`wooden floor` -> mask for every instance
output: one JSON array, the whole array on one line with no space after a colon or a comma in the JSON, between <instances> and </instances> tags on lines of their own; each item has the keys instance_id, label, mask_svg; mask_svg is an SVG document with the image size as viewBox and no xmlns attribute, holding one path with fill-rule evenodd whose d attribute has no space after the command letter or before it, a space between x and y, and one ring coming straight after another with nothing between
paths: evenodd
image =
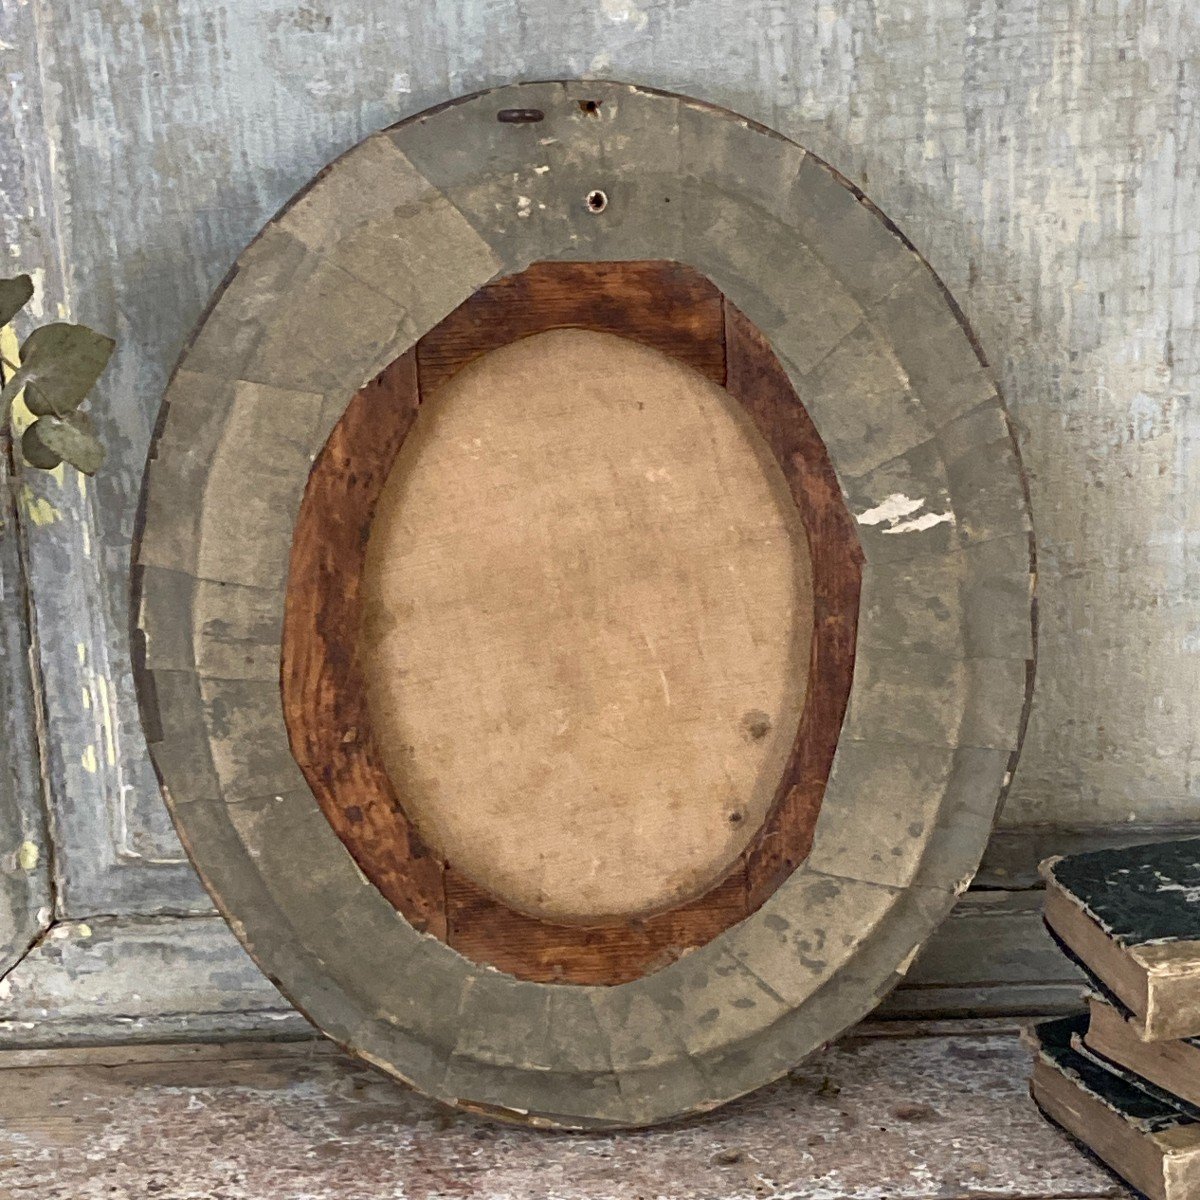
<instances>
[{"instance_id":1,"label":"wooden floor","mask_svg":"<svg viewBox=\"0 0 1200 1200\"><path fill-rule=\"evenodd\" d=\"M1026 1097L1027 1054L1012 1029L993 1026L870 1026L819 1056L784 1081L706 1118L649 1132L599 1136L541 1134L477 1121L445 1111L347 1059L324 1042L10 1052L0 1055L0 1198L80 1200L421 1200L467 1197L477 1200L817 1200L934 1197L1076 1198L1126 1196L1121 1184L1044 1122Z\"/></svg>"}]
</instances>

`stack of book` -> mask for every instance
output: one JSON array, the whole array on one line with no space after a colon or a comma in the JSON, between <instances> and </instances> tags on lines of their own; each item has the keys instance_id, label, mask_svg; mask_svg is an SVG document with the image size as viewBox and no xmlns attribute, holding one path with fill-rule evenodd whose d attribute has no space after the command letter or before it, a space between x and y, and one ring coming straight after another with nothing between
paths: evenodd
<instances>
[{"instance_id":1,"label":"stack of book","mask_svg":"<svg viewBox=\"0 0 1200 1200\"><path fill-rule=\"evenodd\" d=\"M1200 838L1051 859L1041 867L1047 886L1045 922L1062 949L1083 969L1090 982L1087 1014L1041 1024L1030 1032L1036 1055L1030 1093L1042 1111L1137 1188L1155 1200L1200 1200Z\"/></svg>"}]
</instances>

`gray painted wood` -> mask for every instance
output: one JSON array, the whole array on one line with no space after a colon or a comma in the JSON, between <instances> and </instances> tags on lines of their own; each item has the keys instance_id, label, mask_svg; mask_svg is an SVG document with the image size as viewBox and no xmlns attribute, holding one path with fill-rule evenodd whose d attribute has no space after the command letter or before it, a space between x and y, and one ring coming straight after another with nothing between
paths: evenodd
<instances>
[{"instance_id":1,"label":"gray painted wood","mask_svg":"<svg viewBox=\"0 0 1200 1200\"><path fill-rule=\"evenodd\" d=\"M1041 892L979 891L969 893L917 957L906 980L885 1000L879 1015L906 1016L968 1016L1078 1011L1084 983L1082 975L1058 949L1046 931L1041 918Z\"/></svg>"},{"instance_id":2,"label":"gray painted wood","mask_svg":"<svg viewBox=\"0 0 1200 1200\"><path fill-rule=\"evenodd\" d=\"M1200 354L1195 296L1200 285L1200 128L1196 120L1200 15L1185 1L1011 0L853 0L837 6L814 0L608 0L596 5L370 0L350 7L330 0L177 0L151 7L136 0L0 0L7 97L0 212L12 263L37 271L48 303L119 337L122 348L96 400L114 460L87 492L32 475L20 481L41 679L58 912L79 919L210 911L165 819L137 726L127 668L125 558L152 413L171 361L235 253L298 185L367 132L452 95L513 79L592 73L634 79L728 105L775 126L841 168L896 220L963 303L1017 418L1041 551L1039 677L1027 744L983 878L989 886L1030 885L1030 864L1064 837L1073 849L1135 820L1139 828L1196 822L1200 701L1196 396ZM1033 1000L1058 986L1034 967L988 992Z\"/></svg>"},{"instance_id":3,"label":"gray painted wood","mask_svg":"<svg viewBox=\"0 0 1200 1200\"><path fill-rule=\"evenodd\" d=\"M85 1044L107 1041L199 1040L248 1034L275 1037L312 1035L312 1028L281 996L253 964L219 916L183 918L104 918L59 923L0 983L0 1046Z\"/></svg>"},{"instance_id":4,"label":"gray painted wood","mask_svg":"<svg viewBox=\"0 0 1200 1200\"><path fill-rule=\"evenodd\" d=\"M252 1200L270 1196L355 1200L389 1196L423 1200L471 1196L486 1200L622 1200L668 1196L676 1200L818 1200L990 1196L1002 1200L1125 1196L1125 1188L1042 1119L1026 1094L1029 1056L1012 1031L962 1030L930 1036L912 1028L903 1034L855 1036L829 1049L781 1082L708 1116L645 1133L553 1136L454 1115L318 1045L181 1047L0 1055L0 1192L75 1200L105 1200L114 1195Z\"/></svg>"},{"instance_id":5,"label":"gray painted wood","mask_svg":"<svg viewBox=\"0 0 1200 1200\"><path fill-rule=\"evenodd\" d=\"M107 918L60 924L0 983L0 1047L217 1039L241 1036L295 1037L313 1031L258 971L219 917L139 919ZM1041 923L1039 895L1032 893L969 893L912 966L905 983L883 1004L882 1017L975 1017L1004 1013L1073 1011L1081 1007L1082 978L1052 944Z\"/></svg>"},{"instance_id":6,"label":"gray painted wood","mask_svg":"<svg viewBox=\"0 0 1200 1200\"><path fill-rule=\"evenodd\" d=\"M52 863L56 915L148 911L200 912L212 910L172 832L151 771L139 738L126 646L127 535L111 538L104 514L117 510L131 514L136 488L134 464L118 433L110 438L112 467L94 484L73 473L19 470L17 491L29 582L32 626L37 637L39 702L43 723L42 754L54 840ZM89 278L80 282L83 262L73 256L67 234L75 209L63 190L53 129L61 93L47 74L54 52L49 6L6 2L0 8L8 59L6 77L11 125L5 123L4 223L9 259L33 274L37 291L29 313L42 321L64 316L87 321L121 339L124 363L140 358L112 291L106 291L107 307L91 299L99 286ZM133 376L121 374L120 358L95 404L107 413L112 394L137 394ZM99 207L115 208L112 188L106 188ZM74 299L80 289L90 294L88 303Z\"/></svg>"},{"instance_id":7,"label":"gray painted wood","mask_svg":"<svg viewBox=\"0 0 1200 1200\"><path fill-rule=\"evenodd\" d=\"M48 925L52 914L49 863L51 854L40 783L30 667L30 649L19 550L19 533L11 484L8 438L0 433L0 712L5 716L0 728L0 980Z\"/></svg>"},{"instance_id":8,"label":"gray painted wood","mask_svg":"<svg viewBox=\"0 0 1200 1200\"><path fill-rule=\"evenodd\" d=\"M0 726L0 978L22 956L51 919L50 851L40 779L25 582L21 564L21 528L17 518L18 484L13 478L10 440L6 422L0 434L0 712L4 718ZM0 226L7 246L25 245L30 205L22 171L18 123L0 122ZM0 9L0 40L9 45L28 33L27 14L19 10ZM9 76L4 87L10 109L20 103L20 81Z\"/></svg>"}]
</instances>

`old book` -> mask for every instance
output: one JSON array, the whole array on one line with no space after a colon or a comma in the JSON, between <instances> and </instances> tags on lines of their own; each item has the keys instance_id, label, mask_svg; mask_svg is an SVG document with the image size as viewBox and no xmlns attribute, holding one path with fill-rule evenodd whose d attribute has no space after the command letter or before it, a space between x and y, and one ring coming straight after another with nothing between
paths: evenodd
<instances>
[{"instance_id":1,"label":"old book","mask_svg":"<svg viewBox=\"0 0 1200 1200\"><path fill-rule=\"evenodd\" d=\"M1119 849L1105 850L1049 860L1041 866L1047 885L1045 920L1052 933L1132 1015L1132 1027L1144 1041L1200 1036L1200 842L1199 838Z\"/></svg>"},{"instance_id":2,"label":"old book","mask_svg":"<svg viewBox=\"0 0 1200 1200\"><path fill-rule=\"evenodd\" d=\"M1101 997L1089 996L1089 1023L1084 1039L1086 1047L1103 1058L1141 1077L1156 1086L1190 1104L1200 1106L1200 1038L1173 1039L1148 1042L1141 1039L1130 1019Z\"/></svg>"},{"instance_id":3,"label":"old book","mask_svg":"<svg viewBox=\"0 0 1200 1200\"><path fill-rule=\"evenodd\" d=\"M1143 1089L1126 1076L1108 1070L1072 1047L1072 1039L1085 1031L1086 1015L1039 1024L1030 1034L1036 1052L1030 1094L1043 1112L1137 1189L1154 1200L1193 1200L1200 1195L1200 1123L1173 1104Z\"/></svg>"}]
</instances>

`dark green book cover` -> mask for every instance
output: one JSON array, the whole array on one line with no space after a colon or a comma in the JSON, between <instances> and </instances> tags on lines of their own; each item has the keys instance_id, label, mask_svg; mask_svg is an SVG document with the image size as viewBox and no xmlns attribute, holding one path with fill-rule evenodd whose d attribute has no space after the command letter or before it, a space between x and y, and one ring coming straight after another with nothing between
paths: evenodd
<instances>
[{"instance_id":1,"label":"dark green book cover","mask_svg":"<svg viewBox=\"0 0 1200 1200\"><path fill-rule=\"evenodd\" d=\"M1200 1123L1200 1107L1141 1076L1135 1071L1111 1060L1089 1047L1084 1038L1084 1034L1080 1032L1072 1035L1072 1046L1080 1056L1119 1078L1144 1091L1153 1098L1175 1108L1184 1116L1194 1122Z\"/></svg>"},{"instance_id":2,"label":"dark green book cover","mask_svg":"<svg viewBox=\"0 0 1200 1200\"><path fill-rule=\"evenodd\" d=\"M1153 1093L1135 1081L1130 1073L1107 1067L1094 1058L1087 1057L1074 1048L1072 1040L1085 1034L1088 1019L1086 1013L1039 1024L1032 1031L1038 1053L1078 1087L1117 1113L1140 1134L1153 1134L1184 1126L1200 1126L1184 1107L1168 1100L1157 1090Z\"/></svg>"},{"instance_id":3,"label":"dark green book cover","mask_svg":"<svg viewBox=\"0 0 1200 1200\"><path fill-rule=\"evenodd\" d=\"M1047 870L1055 882L1078 901L1113 940L1123 946L1134 946L1151 942L1200 940L1200 837L1181 840L1071 855L1051 864Z\"/></svg>"}]
</instances>

